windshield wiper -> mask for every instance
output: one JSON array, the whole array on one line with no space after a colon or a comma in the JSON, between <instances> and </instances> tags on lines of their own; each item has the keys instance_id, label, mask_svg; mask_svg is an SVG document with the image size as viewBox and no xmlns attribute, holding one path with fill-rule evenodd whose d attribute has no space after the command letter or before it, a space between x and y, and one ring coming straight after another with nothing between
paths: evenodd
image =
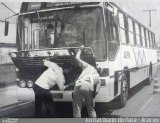
<instances>
[{"instance_id":1,"label":"windshield wiper","mask_svg":"<svg viewBox=\"0 0 160 123\"><path fill-rule=\"evenodd\" d=\"M69 22L73 15L75 15L80 8L80 6L78 5L76 6L75 6L72 12L73 13L69 13L71 14L64 20L63 24L67 23L68 22Z\"/></svg>"},{"instance_id":2,"label":"windshield wiper","mask_svg":"<svg viewBox=\"0 0 160 123\"><path fill-rule=\"evenodd\" d=\"M61 26L61 30L59 38L60 38L60 42L58 43L62 43L62 39L61 39L64 32L65 24L69 22L71 19L77 12L80 8L80 6L78 5L74 7L72 12L70 13L69 13L68 17L65 18L67 19L62 20Z\"/></svg>"}]
</instances>

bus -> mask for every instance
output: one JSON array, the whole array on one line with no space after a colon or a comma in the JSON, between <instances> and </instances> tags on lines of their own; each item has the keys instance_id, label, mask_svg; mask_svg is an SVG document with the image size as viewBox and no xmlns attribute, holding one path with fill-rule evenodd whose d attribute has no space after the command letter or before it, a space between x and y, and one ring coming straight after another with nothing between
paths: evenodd
<instances>
[{"instance_id":1,"label":"bus","mask_svg":"<svg viewBox=\"0 0 160 123\"><path fill-rule=\"evenodd\" d=\"M68 68L68 72L65 76L66 84L68 84L75 81L78 76L81 72L81 70L75 61L75 55L79 46L83 45L85 46L82 57L87 60L91 59L93 65L100 69L100 88L98 93L95 98L95 102L106 103L111 101L117 97L121 107L126 106L129 90L145 80L146 84L150 84L154 73L156 72L157 60L155 39L155 35L152 31L130 15L125 12L114 3L110 2L57 2L23 2L17 20L17 43L18 52L11 52L10 55L16 67L17 75L17 94L18 100L34 100L34 93L32 88L35 81L42 73L46 68L43 64L42 59L48 58L52 61L57 63L64 69ZM55 102L71 102L72 100L73 87L61 92L55 85L51 90L52 95ZM53 36L47 36L49 35L47 31L49 24L55 30L50 33Z\"/></svg>"}]
</instances>

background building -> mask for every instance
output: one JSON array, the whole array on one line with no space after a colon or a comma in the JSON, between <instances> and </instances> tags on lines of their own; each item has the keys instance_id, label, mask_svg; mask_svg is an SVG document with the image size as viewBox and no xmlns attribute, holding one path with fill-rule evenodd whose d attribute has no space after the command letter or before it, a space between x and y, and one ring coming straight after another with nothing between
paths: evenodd
<instances>
[{"instance_id":1,"label":"background building","mask_svg":"<svg viewBox=\"0 0 160 123\"><path fill-rule=\"evenodd\" d=\"M11 11L1 3L0 4L0 86L7 84L14 83L16 80L16 75L15 71L16 69L11 60L9 56L9 52L12 52L17 50L16 45L16 17L12 17L6 20L9 21L9 29L8 36L6 36L4 35L5 25L5 19L13 15L14 13ZM15 2L14 4L8 4L13 6L9 8L12 8L16 6ZM7 4L6 4L7 6L9 5Z\"/></svg>"}]
</instances>

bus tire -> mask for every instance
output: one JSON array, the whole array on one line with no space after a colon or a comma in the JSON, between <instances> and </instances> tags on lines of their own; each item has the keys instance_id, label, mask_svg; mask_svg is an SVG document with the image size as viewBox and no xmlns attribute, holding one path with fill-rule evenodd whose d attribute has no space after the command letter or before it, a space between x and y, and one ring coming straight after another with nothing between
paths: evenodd
<instances>
[{"instance_id":1,"label":"bus tire","mask_svg":"<svg viewBox=\"0 0 160 123\"><path fill-rule=\"evenodd\" d=\"M127 102L128 98L128 84L126 75L124 73L120 76L119 80L121 83L121 93L119 97L119 104L121 108L125 106Z\"/></svg>"},{"instance_id":2,"label":"bus tire","mask_svg":"<svg viewBox=\"0 0 160 123\"><path fill-rule=\"evenodd\" d=\"M150 85L152 81L152 63L150 63L149 68L149 75L146 82L147 85Z\"/></svg>"}]
</instances>

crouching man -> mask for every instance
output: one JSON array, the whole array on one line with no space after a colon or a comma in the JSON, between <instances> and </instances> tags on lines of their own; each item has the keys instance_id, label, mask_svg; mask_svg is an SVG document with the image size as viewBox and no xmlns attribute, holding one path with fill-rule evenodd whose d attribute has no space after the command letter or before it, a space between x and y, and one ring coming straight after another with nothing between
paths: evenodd
<instances>
[{"instance_id":1,"label":"crouching man","mask_svg":"<svg viewBox=\"0 0 160 123\"><path fill-rule=\"evenodd\" d=\"M57 84L60 90L64 90L67 86L64 85L65 81L65 80L62 68L60 67L55 63L45 59L46 60L43 60L44 65L48 67L48 69L42 73L40 77L37 79L33 88L33 89L35 93L35 116L37 117L41 117L41 111L42 103L44 103L47 110L48 116L49 117L55 117L54 110L55 112L54 105L54 104L52 96L50 92L50 88Z\"/></svg>"},{"instance_id":2,"label":"crouching man","mask_svg":"<svg viewBox=\"0 0 160 123\"><path fill-rule=\"evenodd\" d=\"M85 102L87 108L88 114L90 118L96 118L96 112L94 108L95 107L94 98L99 89L100 81L99 75L95 67L88 63L84 61L80 58L80 56L82 52L83 46L81 46L76 56L76 59L78 63L81 67L82 68L82 72L79 77L77 81L76 80L75 85L73 93L73 117L78 118L82 117L81 116L81 112L83 100L84 98Z\"/></svg>"}]
</instances>

